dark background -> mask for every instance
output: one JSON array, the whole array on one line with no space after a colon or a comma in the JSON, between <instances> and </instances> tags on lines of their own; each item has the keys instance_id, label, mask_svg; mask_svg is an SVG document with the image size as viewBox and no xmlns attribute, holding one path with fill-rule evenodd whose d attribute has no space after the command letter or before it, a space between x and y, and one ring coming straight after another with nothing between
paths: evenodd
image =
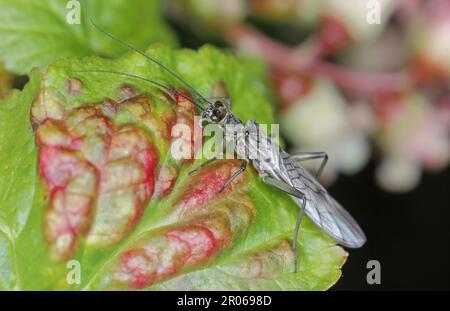
<instances>
[{"instance_id":1,"label":"dark background","mask_svg":"<svg viewBox=\"0 0 450 311\"><path fill-rule=\"evenodd\" d=\"M449 237L450 181L450 169L437 174L425 174L422 179L420 185L413 191L403 194L391 194L379 189L374 180L374 161L358 174L350 177L341 176L338 180L329 190L350 212L356 218L367 235L368 241L363 248L356 250L349 250L349 258L343 269L343 276L333 288L333 290L450 290L449 251L450 241ZM367 262L373 259L378 260L381 265L381 285L369 285L366 281L366 276L369 270L366 266Z\"/></svg>"}]
</instances>

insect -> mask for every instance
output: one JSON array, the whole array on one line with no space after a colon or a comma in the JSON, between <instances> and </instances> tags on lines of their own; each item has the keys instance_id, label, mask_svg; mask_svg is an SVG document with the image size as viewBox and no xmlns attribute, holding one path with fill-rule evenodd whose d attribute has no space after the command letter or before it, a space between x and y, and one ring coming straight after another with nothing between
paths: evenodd
<instances>
[{"instance_id":1,"label":"insect","mask_svg":"<svg viewBox=\"0 0 450 311\"><path fill-rule=\"evenodd\" d=\"M115 41L140 54L148 60L156 64L187 87L195 99L191 99L178 93L177 94L192 102L201 112L202 121L216 124L224 130L226 144L234 144L235 150L242 162L240 167L224 184L220 191L222 191L246 169L249 163L253 165L263 182L290 195L299 208L293 239L294 263L294 271L297 272L298 263L297 250L297 242L300 225L304 212L322 230L340 244L349 248L360 248L366 241L365 234L354 219L326 190L317 180L320 176L329 158L325 152L306 152L291 155L284 151L265 134L258 130L258 124L254 121L250 121L245 124L235 115L231 111L231 98L225 97L207 98L203 96L174 72L155 59L147 55L143 52L115 37L99 27L91 20L92 24L100 31ZM128 73L102 70L84 70L88 72L116 74L145 81L155 85L169 92L174 92L174 90L158 82ZM319 168L313 177L299 162L320 158L321 162ZM216 156L203 163L188 174L193 174L220 158ZM227 135L229 126L233 128L233 135ZM273 165L275 161L280 165Z\"/></svg>"}]
</instances>

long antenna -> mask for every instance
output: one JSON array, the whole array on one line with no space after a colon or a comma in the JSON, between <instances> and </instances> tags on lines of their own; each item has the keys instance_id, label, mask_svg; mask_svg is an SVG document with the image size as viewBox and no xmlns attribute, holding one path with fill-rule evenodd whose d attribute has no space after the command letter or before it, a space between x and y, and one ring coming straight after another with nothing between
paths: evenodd
<instances>
[{"instance_id":1,"label":"long antenna","mask_svg":"<svg viewBox=\"0 0 450 311\"><path fill-rule=\"evenodd\" d=\"M112 71L104 70L77 70L72 72L94 73L98 73L113 74L125 76L131 78L138 79L155 85L165 90L170 93L174 93L180 96L194 104L195 106L201 110L205 109L199 105L191 99L188 97L165 85L153 80L147 79L143 77L136 75L128 73Z\"/></svg>"},{"instance_id":2,"label":"long antenna","mask_svg":"<svg viewBox=\"0 0 450 311\"><path fill-rule=\"evenodd\" d=\"M115 41L124 46L138 53L147 59L158 65L172 76L182 83L195 95L204 101L205 103L209 105L209 101L198 92L188 83L174 72L164 65L155 59L146 54L140 50L121 40L101 28L98 25L97 26L91 18L90 20L94 27Z\"/></svg>"}]
</instances>

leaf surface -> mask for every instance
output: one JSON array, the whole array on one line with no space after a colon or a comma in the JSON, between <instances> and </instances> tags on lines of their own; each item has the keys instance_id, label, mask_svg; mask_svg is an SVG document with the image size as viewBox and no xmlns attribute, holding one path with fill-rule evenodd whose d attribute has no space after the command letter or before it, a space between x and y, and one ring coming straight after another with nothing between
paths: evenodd
<instances>
[{"instance_id":1,"label":"leaf surface","mask_svg":"<svg viewBox=\"0 0 450 311\"><path fill-rule=\"evenodd\" d=\"M263 184L251 167L223 192L218 193L223 184L240 166L239 160L222 160L205 168L192 177L186 173L205 160L176 159L170 151L178 140L185 147L193 147L192 138L175 140L172 131L175 125L183 125L195 131L194 117L197 113L191 103L181 96L166 93L145 82L112 74L84 72L91 69L127 72L158 81L188 95L182 88L182 84L137 54L130 54L116 60L107 60L96 57L63 59L52 65L44 72L33 71L30 82L22 93L15 93L0 105L1 127L7 129L0 135L2 177L0 185L0 269L6 273L0 284L5 289L70 289L231 290L321 290L329 288L337 281L347 254L305 218L302 224L299 241L299 273L293 273L293 257L291 240L298 209L288 196ZM270 91L265 80L265 69L259 61L235 57L208 46L196 52L189 50L173 50L164 46L153 46L148 53L181 75L201 93L209 96L220 81L224 83L233 102L233 110L244 122L250 119L269 124L273 122ZM80 263L81 273L80 284L71 284L73 259Z\"/></svg>"}]
</instances>

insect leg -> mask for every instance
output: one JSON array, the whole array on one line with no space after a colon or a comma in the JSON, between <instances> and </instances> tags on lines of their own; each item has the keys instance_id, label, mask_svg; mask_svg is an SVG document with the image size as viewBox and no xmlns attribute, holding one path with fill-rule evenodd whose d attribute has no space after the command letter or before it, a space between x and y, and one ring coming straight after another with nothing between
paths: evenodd
<instances>
[{"instance_id":1,"label":"insect leg","mask_svg":"<svg viewBox=\"0 0 450 311\"><path fill-rule=\"evenodd\" d=\"M217 158L216 156L214 157L210 159L209 159L201 164L197 167L189 172L188 174L191 176L203 168L210 164L216 160L217 160Z\"/></svg>"},{"instance_id":2,"label":"insect leg","mask_svg":"<svg viewBox=\"0 0 450 311\"><path fill-rule=\"evenodd\" d=\"M277 179L273 178L269 176L265 176L263 177L262 178L263 182L267 184L285 192L293 196L303 199L304 195L302 192L286 183Z\"/></svg>"},{"instance_id":3,"label":"insect leg","mask_svg":"<svg viewBox=\"0 0 450 311\"><path fill-rule=\"evenodd\" d=\"M199 166L188 173L191 176L196 173L203 168L207 166L216 160L221 159L223 159L223 151L219 151L215 156L210 159L209 159L201 164ZM227 146L228 148L228 145Z\"/></svg>"},{"instance_id":4,"label":"insect leg","mask_svg":"<svg viewBox=\"0 0 450 311\"><path fill-rule=\"evenodd\" d=\"M303 198L299 213L298 214L293 237L293 251L295 255L294 260L294 273L296 273L298 269L298 260L297 247L298 235L301 222L304 212L306 203L306 199L304 198Z\"/></svg>"},{"instance_id":5,"label":"insect leg","mask_svg":"<svg viewBox=\"0 0 450 311\"><path fill-rule=\"evenodd\" d=\"M294 159L299 162L302 161L310 160L315 159L322 159L322 160L318 169L315 175L316 179L320 177L325 166L328 160L328 156L326 152L301 152L291 155L293 159Z\"/></svg>"},{"instance_id":6,"label":"insect leg","mask_svg":"<svg viewBox=\"0 0 450 311\"><path fill-rule=\"evenodd\" d=\"M298 269L298 260L297 247L298 235L301 222L304 212L306 203L306 199L304 193L297 189L284 182L269 176L264 176L262 179L264 183L268 184L302 200L302 204L301 204L299 213L298 214L296 223L294 231L293 240L294 264L294 272L296 273Z\"/></svg>"},{"instance_id":7,"label":"insect leg","mask_svg":"<svg viewBox=\"0 0 450 311\"><path fill-rule=\"evenodd\" d=\"M243 172L244 172L247 166L248 162L248 160L246 159L244 159L241 164L241 165L240 169L233 174L225 183L222 187L219 193L223 191L229 184Z\"/></svg>"}]
</instances>

